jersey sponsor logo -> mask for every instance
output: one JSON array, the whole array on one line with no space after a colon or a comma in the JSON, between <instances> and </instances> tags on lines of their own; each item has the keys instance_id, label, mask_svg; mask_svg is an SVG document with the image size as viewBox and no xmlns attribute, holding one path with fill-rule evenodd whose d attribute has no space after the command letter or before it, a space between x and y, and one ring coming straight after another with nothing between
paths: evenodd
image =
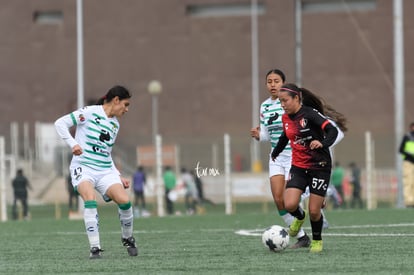
<instances>
[{"instance_id":1,"label":"jersey sponsor logo","mask_svg":"<svg viewBox=\"0 0 414 275\"><path fill-rule=\"evenodd\" d=\"M306 146L306 142L307 140L311 140L312 138L312 136L303 137L303 138L299 136L295 136L295 139L294 144L298 144L304 146Z\"/></svg>"},{"instance_id":2,"label":"jersey sponsor logo","mask_svg":"<svg viewBox=\"0 0 414 275\"><path fill-rule=\"evenodd\" d=\"M96 153L100 153L105 155L108 156L110 155L108 151L102 149L97 146L92 146L92 150Z\"/></svg>"},{"instance_id":3,"label":"jersey sponsor logo","mask_svg":"<svg viewBox=\"0 0 414 275\"><path fill-rule=\"evenodd\" d=\"M267 124L269 125L273 124L273 122L277 120L279 118L279 114L275 112L274 114L270 115L269 120L268 118Z\"/></svg>"},{"instance_id":4,"label":"jersey sponsor logo","mask_svg":"<svg viewBox=\"0 0 414 275\"><path fill-rule=\"evenodd\" d=\"M279 131L283 130L283 127L280 125L269 125L267 129L268 129L269 132L274 131Z\"/></svg>"},{"instance_id":5,"label":"jersey sponsor logo","mask_svg":"<svg viewBox=\"0 0 414 275\"><path fill-rule=\"evenodd\" d=\"M99 138L99 139L101 142L110 141L110 134L104 130L101 130L101 132Z\"/></svg>"}]
</instances>

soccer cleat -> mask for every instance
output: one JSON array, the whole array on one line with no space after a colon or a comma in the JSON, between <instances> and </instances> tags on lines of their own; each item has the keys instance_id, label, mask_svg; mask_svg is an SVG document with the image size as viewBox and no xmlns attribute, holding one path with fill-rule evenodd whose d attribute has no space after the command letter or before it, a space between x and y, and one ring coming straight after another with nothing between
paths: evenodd
<instances>
[{"instance_id":1,"label":"soccer cleat","mask_svg":"<svg viewBox=\"0 0 414 275\"><path fill-rule=\"evenodd\" d=\"M90 254L89 259L98 259L102 258L101 252L105 251L104 250L98 247L92 247L90 250Z\"/></svg>"},{"instance_id":2,"label":"soccer cleat","mask_svg":"<svg viewBox=\"0 0 414 275\"><path fill-rule=\"evenodd\" d=\"M308 235L305 234L304 236L300 237L296 243L289 248L293 249L302 248L306 248L310 246L311 242L311 241Z\"/></svg>"},{"instance_id":3,"label":"soccer cleat","mask_svg":"<svg viewBox=\"0 0 414 275\"><path fill-rule=\"evenodd\" d=\"M298 236L297 235L301 228L305 220L306 216L306 211L304 211L304 218L301 220L300 220L295 217L292 223L289 228L289 235L292 237Z\"/></svg>"},{"instance_id":4,"label":"soccer cleat","mask_svg":"<svg viewBox=\"0 0 414 275\"><path fill-rule=\"evenodd\" d=\"M130 236L132 237L126 238L122 238L122 242L123 246L127 247L127 249L129 256L137 256L138 254L138 250L136 246L134 237Z\"/></svg>"},{"instance_id":5,"label":"soccer cleat","mask_svg":"<svg viewBox=\"0 0 414 275\"><path fill-rule=\"evenodd\" d=\"M323 241L321 240L312 240L310 246L310 252L313 253L318 253L322 251L323 249Z\"/></svg>"}]
</instances>

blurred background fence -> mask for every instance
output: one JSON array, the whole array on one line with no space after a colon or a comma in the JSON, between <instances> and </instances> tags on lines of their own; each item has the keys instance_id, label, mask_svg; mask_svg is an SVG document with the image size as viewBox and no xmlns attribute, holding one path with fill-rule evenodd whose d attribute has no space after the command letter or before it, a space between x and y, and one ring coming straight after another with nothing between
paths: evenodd
<instances>
[{"instance_id":1,"label":"blurred background fence","mask_svg":"<svg viewBox=\"0 0 414 275\"><path fill-rule=\"evenodd\" d=\"M11 205L13 197L11 182L18 168L22 168L34 188L29 193L29 204L66 204L68 200L67 182L68 168L71 156L69 148L59 141L53 129L50 135L38 134L37 145L32 149L22 144L13 144L12 147L29 149L29 153L6 154L2 162L5 168L3 174L6 205ZM166 164L173 166L178 179L178 185L181 185L180 172L183 163L193 163L185 167L190 170L198 171L203 184L204 196L216 203L226 203L224 152L223 138L217 138L217 143L213 144L197 140L191 144L175 145L176 156L168 156L173 160ZM231 197L233 202L271 202L272 198L269 186L269 181L266 166L263 171L253 172L245 172L241 169L243 162L237 154L231 153ZM359 165L361 169L361 196L369 207L374 208L381 206L395 206L397 202L398 190L396 173L394 169L376 169L374 155L374 164L370 170L365 169L365 163ZM137 166L144 164L148 179L145 189L145 193L148 201L155 203L157 192L155 172L154 166L147 163L139 163L139 150L132 152L127 152L117 148L114 157L115 161L123 176L131 178ZM351 172L347 166L343 165L346 171L343 184L344 200L349 203L352 193L352 187L350 183ZM183 187L178 189L179 200L183 200L185 191ZM53 152L49 155L44 154L48 151ZM233 149L233 142L229 147ZM13 140L19 140L15 136ZM18 148L16 152L21 152Z\"/></svg>"}]
</instances>

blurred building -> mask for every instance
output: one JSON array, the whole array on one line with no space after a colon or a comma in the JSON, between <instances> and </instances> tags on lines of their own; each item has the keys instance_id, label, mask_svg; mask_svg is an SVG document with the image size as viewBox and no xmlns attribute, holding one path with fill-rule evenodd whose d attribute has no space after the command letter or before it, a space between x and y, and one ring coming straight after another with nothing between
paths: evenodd
<instances>
[{"instance_id":1,"label":"blurred building","mask_svg":"<svg viewBox=\"0 0 414 275\"><path fill-rule=\"evenodd\" d=\"M218 168L222 167L223 134L228 133L231 137L233 158L238 170L250 169L250 140L249 131L252 126L252 72L250 0L83 0L85 102L101 97L113 84L122 84L129 88L133 94L129 113L122 119L117 151L135 167L135 146L152 144L151 97L147 90L148 83L155 78L162 83L163 90L159 98L159 131L165 143L179 145L182 165L193 167L198 161L204 166L213 166L214 148L218 148ZM349 131L343 142L336 147L335 157L342 162L354 161L364 163L364 132L370 130L375 141L376 165L380 167L394 167L395 156L393 88L393 8L391 0L331 1L303 0L302 20L303 54L302 85L319 94L349 119ZM29 123L30 143L34 147L34 122L48 123L77 107L76 44L76 0L2 0L0 4L0 71L1 99L0 135L4 135L10 145L10 122ZM277 0L259 0L258 33L260 103L267 97L264 78L268 69L281 68L286 74L289 82L295 82L295 1ZM414 18L408 15L414 8L414 1L404 1L405 86L406 124L414 119L414 112L410 105L414 102L414 61L409 50L414 47ZM267 163L269 144L260 146L263 162Z\"/></svg>"}]
</instances>

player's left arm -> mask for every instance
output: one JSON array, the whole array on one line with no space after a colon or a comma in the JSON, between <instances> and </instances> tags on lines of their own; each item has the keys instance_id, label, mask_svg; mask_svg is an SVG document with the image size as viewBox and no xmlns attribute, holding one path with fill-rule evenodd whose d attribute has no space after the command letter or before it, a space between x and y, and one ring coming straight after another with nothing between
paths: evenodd
<instances>
[{"instance_id":1,"label":"player's left arm","mask_svg":"<svg viewBox=\"0 0 414 275\"><path fill-rule=\"evenodd\" d=\"M322 146L325 147L329 147L334 144L338 136L338 132L337 128L330 123L329 120L326 120L324 124L322 125L322 129L325 133L325 137L321 142Z\"/></svg>"},{"instance_id":2,"label":"player's left arm","mask_svg":"<svg viewBox=\"0 0 414 275\"><path fill-rule=\"evenodd\" d=\"M310 148L312 149L325 148L329 147L333 145L337 139L338 135L338 131L336 127L323 115L315 110L314 111L310 113L309 119L316 125L320 127L321 129L325 134L324 138L321 140L313 140L310 144Z\"/></svg>"}]
</instances>

